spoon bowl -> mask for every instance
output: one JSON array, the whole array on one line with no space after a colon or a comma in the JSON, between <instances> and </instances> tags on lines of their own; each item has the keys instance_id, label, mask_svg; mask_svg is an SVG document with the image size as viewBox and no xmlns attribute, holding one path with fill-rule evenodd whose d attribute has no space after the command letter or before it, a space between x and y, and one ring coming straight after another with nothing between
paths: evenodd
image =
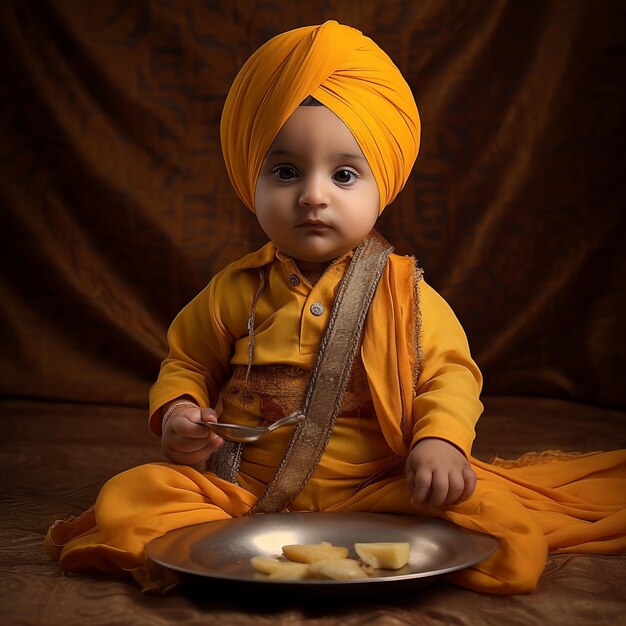
<instances>
[{"instance_id":1,"label":"spoon bowl","mask_svg":"<svg viewBox=\"0 0 626 626\"><path fill-rule=\"evenodd\" d=\"M284 426L296 424L302 421L306 417L301 412L297 411L266 426L252 426L228 423L202 422L193 422L199 425L205 426L224 439L239 443L248 443L256 441L270 432Z\"/></svg>"}]
</instances>

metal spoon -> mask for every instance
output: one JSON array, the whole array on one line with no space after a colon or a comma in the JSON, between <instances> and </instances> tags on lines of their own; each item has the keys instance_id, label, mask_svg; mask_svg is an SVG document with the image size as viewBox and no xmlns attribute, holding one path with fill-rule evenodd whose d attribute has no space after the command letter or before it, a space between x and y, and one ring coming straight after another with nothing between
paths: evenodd
<instances>
[{"instance_id":1,"label":"metal spoon","mask_svg":"<svg viewBox=\"0 0 626 626\"><path fill-rule=\"evenodd\" d=\"M205 426L224 439L240 443L247 443L256 441L268 433L278 428L288 425L297 423L301 421L305 418L304 414L297 411L289 415L274 422L267 426L252 426L228 423L200 422L193 422L199 425Z\"/></svg>"}]
</instances>

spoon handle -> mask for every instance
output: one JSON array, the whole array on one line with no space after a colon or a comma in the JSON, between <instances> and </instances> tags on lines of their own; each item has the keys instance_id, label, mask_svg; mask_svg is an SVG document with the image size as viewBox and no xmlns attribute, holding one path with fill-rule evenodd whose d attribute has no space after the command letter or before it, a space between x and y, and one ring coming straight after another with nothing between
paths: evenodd
<instances>
[{"instance_id":1,"label":"spoon handle","mask_svg":"<svg viewBox=\"0 0 626 626\"><path fill-rule=\"evenodd\" d=\"M306 416L299 411L295 411L287 416L276 421L271 424L267 427L268 431L271 431L277 428L294 423L298 423L304 419Z\"/></svg>"}]
</instances>

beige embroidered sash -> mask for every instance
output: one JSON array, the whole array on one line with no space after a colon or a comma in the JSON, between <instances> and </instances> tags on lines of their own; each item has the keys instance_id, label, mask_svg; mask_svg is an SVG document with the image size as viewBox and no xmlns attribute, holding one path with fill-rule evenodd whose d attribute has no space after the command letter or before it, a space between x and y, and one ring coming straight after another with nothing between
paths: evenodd
<instances>
[{"instance_id":1,"label":"beige embroidered sash","mask_svg":"<svg viewBox=\"0 0 626 626\"><path fill-rule=\"evenodd\" d=\"M327 327L322 339L302 409L306 419L297 425L287 450L277 469L275 476L259 499L252 513L284 511L308 483L320 460L329 441L349 377L352 365L361 337L368 310L378 283L392 248L380 234L374 230L355 251L351 262L339 287Z\"/></svg>"}]
</instances>

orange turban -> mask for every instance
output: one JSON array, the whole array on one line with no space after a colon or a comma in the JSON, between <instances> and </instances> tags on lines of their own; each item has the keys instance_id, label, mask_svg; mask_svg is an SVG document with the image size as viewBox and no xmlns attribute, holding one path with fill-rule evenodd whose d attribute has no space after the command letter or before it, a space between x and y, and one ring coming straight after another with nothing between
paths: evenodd
<instances>
[{"instance_id":1,"label":"orange turban","mask_svg":"<svg viewBox=\"0 0 626 626\"><path fill-rule=\"evenodd\" d=\"M390 204L406 183L418 152L420 131L419 115L411 90L398 69L387 55L370 39L354 28L328 21L321 25L300 28L278 35L263 45L249 58L236 77L227 97L221 121L221 143L228 174L239 197L253 212L256 182L263 160L280 129L298 105L308 96L312 96L336 114L352 132L372 170L379 189L381 211Z\"/></svg>"}]
</instances>

